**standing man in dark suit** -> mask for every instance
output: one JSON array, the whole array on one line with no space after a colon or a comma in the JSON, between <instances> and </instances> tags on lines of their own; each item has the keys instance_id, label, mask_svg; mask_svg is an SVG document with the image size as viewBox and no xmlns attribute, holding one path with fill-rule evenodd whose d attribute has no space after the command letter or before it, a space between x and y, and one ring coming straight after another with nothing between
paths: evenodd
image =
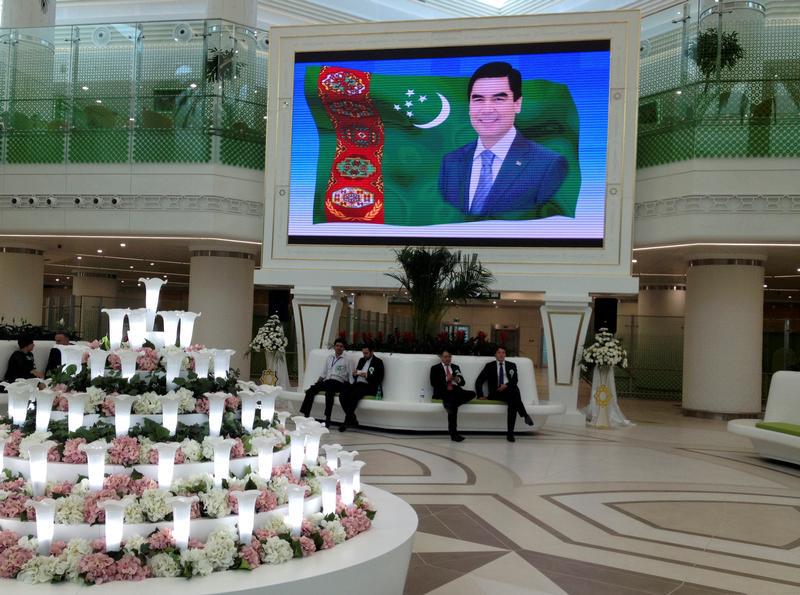
<instances>
[{"instance_id":1,"label":"standing man in dark suit","mask_svg":"<svg viewBox=\"0 0 800 595\"><path fill-rule=\"evenodd\" d=\"M70 338L68 333L63 330L59 330L54 334L55 346L50 351L45 369L45 374L48 374L58 369L61 365L61 352L58 348L59 345L65 346L70 344Z\"/></svg>"},{"instance_id":2,"label":"standing man in dark suit","mask_svg":"<svg viewBox=\"0 0 800 595\"><path fill-rule=\"evenodd\" d=\"M320 392L325 392L325 426L329 428L335 394L339 393L340 399L352 381L353 368L352 363L345 354L345 341L338 337L334 342L334 353L327 358L322 373L315 384L306 390L304 399L299 410L305 417L309 417L315 396Z\"/></svg>"},{"instance_id":3,"label":"standing man in dark suit","mask_svg":"<svg viewBox=\"0 0 800 595\"><path fill-rule=\"evenodd\" d=\"M506 361L506 350L502 347L498 347L495 354L495 361L487 363L476 380L476 392L479 399L487 399L483 394L483 383L488 382L488 399L505 401L507 405L507 440L515 443L514 428L517 414L522 417L527 425L532 426L534 422L527 412L522 402L518 384L518 376L516 364Z\"/></svg>"},{"instance_id":4,"label":"standing man in dark suit","mask_svg":"<svg viewBox=\"0 0 800 595\"><path fill-rule=\"evenodd\" d=\"M361 399L368 395L376 395L384 377L384 365L382 360L375 355L369 346L363 346L362 351L362 356L359 360L353 374L354 382L348 389L343 399L340 395L340 401L346 414L344 422L340 425L339 430L343 432L349 426L358 427L358 422L355 412Z\"/></svg>"},{"instance_id":5,"label":"standing man in dark suit","mask_svg":"<svg viewBox=\"0 0 800 595\"><path fill-rule=\"evenodd\" d=\"M440 354L441 363L433 366L430 371L430 381L433 388L433 398L441 399L448 416L448 429L452 442L462 442L465 438L457 432L457 413L460 406L475 398L475 392L462 389L466 382L458 366L452 363L452 356L449 351L443 350Z\"/></svg>"},{"instance_id":6,"label":"standing man in dark suit","mask_svg":"<svg viewBox=\"0 0 800 595\"><path fill-rule=\"evenodd\" d=\"M471 123L478 135L478 139L443 156L439 177L439 191L444 200L465 214L470 219L508 219L517 220L529 218L556 194L567 174L567 161L563 156L522 136L514 126L515 116L522 110L522 82L520 72L505 62L491 62L479 67L472 76L468 85L469 114Z\"/></svg>"}]
</instances>

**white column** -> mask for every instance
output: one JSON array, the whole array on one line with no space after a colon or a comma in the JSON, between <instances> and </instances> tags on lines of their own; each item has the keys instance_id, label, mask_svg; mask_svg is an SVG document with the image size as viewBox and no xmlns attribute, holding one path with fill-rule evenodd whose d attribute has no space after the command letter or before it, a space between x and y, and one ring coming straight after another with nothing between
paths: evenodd
<instances>
[{"instance_id":1,"label":"white column","mask_svg":"<svg viewBox=\"0 0 800 595\"><path fill-rule=\"evenodd\" d=\"M31 247L0 247L0 277L3 281L0 285L0 315L8 322L15 320L17 324L23 319L34 325L40 324L42 320L44 265L43 251Z\"/></svg>"},{"instance_id":2,"label":"white column","mask_svg":"<svg viewBox=\"0 0 800 595\"><path fill-rule=\"evenodd\" d=\"M550 401L562 403L566 406L566 412L563 416L563 423L573 425L585 425L585 416L577 410L579 379L579 363L591 315L590 299L588 294L568 296L546 295L545 304L540 310L543 323L547 351L549 395Z\"/></svg>"},{"instance_id":3,"label":"white column","mask_svg":"<svg viewBox=\"0 0 800 595\"><path fill-rule=\"evenodd\" d=\"M305 361L311 350L330 346L335 337L341 306L341 302L338 296L331 287L294 287L291 291L293 298L292 302L297 340L298 364L298 385L302 387Z\"/></svg>"},{"instance_id":4,"label":"white column","mask_svg":"<svg viewBox=\"0 0 800 595\"><path fill-rule=\"evenodd\" d=\"M51 27L55 25L56 9L56 0L3 0L2 5L2 14L0 17L0 25L4 28L43 27Z\"/></svg>"},{"instance_id":5,"label":"white column","mask_svg":"<svg viewBox=\"0 0 800 595\"><path fill-rule=\"evenodd\" d=\"M231 348L237 352L231 359L231 368L240 368L243 378L249 378L249 360L245 357L251 338L253 319L253 276L255 256L250 253L201 248L192 248L190 266L189 311L202 314L196 319L192 342L205 345L210 348Z\"/></svg>"},{"instance_id":6,"label":"white column","mask_svg":"<svg viewBox=\"0 0 800 595\"><path fill-rule=\"evenodd\" d=\"M221 19L248 26L255 27L257 24L257 16L258 0L207 0L207 18L212 19Z\"/></svg>"},{"instance_id":7,"label":"white column","mask_svg":"<svg viewBox=\"0 0 800 595\"><path fill-rule=\"evenodd\" d=\"M683 368L683 408L685 413L714 417L741 416L755 416L761 410L761 394L764 258L760 256L738 256L732 257L698 257L688 263Z\"/></svg>"}]
</instances>

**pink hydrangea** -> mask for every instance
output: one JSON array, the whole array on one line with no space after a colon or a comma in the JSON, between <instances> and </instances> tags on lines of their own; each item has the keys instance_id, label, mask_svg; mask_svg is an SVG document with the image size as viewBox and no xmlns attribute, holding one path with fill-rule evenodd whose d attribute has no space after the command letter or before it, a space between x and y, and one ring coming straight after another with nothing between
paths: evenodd
<instances>
[{"instance_id":1,"label":"pink hydrangea","mask_svg":"<svg viewBox=\"0 0 800 595\"><path fill-rule=\"evenodd\" d=\"M130 466L138 463L140 455L140 445L135 437L125 436L114 438L108 451L108 461L112 464Z\"/></svg>"},{"instance_id":2,"label":"pink hydrangea","mask_svg":"<svg viewBox=\"0 0 800 595\"><path fill-rule=\"evenodd\" d=\"M205 543L197 539L191 538L188 541L188 548L191 549L204 549L205 547Z\"/></svg>"},{"instance_id":3,"label":"pink hydrangea","mask_svg":"<svg viewBox=\"0 0 800 595\"><path fill-rule=\"evenodd\" d=\"M67 546L67 542L59 540L52 542L49 552L51 556L59 556L64 550Z\"/></svg>"},{"instance_id":4,"label":"pink hydrangea","mask_svg":"<svg viewBox=\"0 0 800 595\"><path fill-rule=\"evenodd\" d=\"M238 410L240 403L240 399L236 396L231 394L226 397L225 403L225 407L228 411L232 411L234 412Z\"/></svg>"},{"instance_id":5,"label":"pink hydrangea","mask_svg":"<svg viewBox=\"0 0 800 595\"><path fill-rule=\"evenodd\" d=\"M4 449L4 456L15 457L19 456L19 445L22 438L22 433L18 429L11 432L6 441Z\"/></svg>"},{"instance_id":6,"label":"pink hydrangea","mask_svg":"<svg viewBox=\"0 0 800 595\"><path fill-rule=\"evenodd\" d=\"M194 501L191 505L190 514L190 518L192 519L201 518L201 507L199 501Z\"/></svg>"},{"instance_id":7,"label":"pink hydrangea","mask_svg":"<svg viewBox=\"0 0 800 595\"><path fill-rule=\"evenodd\" d=\"M49 486L47 492L48 496L53 497L60 497L67 496L71 494L74 485L70 482L66 481L64 482L57 483Z\"/></svg>"},{"instance_id":8,"label":"pink hydrangea","mask_svg":"<svg viewBox=\"0 0 800 595\"><path fill-rule=\"evenodd\" d=\"M35 551L15 545L6 549L0 553L0 577L5 578L14 578L28 561L35 556Z\"/></svg>"},{"instance_id":9,"label":"pink hydrangea","mask_svg":"<svg viewBox=\"0 0 800 595\"><path fill-rule=\"evenodd\" d=\"M259 555L260 545L258 541L254 539L251 543L252 544L241 547L239 554L242 559L247 562L251 569L257 568L261 563Z\"/></svg>"},{"instance_id":10,"label":"pink hydrangea","mask_svg":"<svg viewBox=\"0 0 800 595\"><path fill-rule=\"evenodd\" d=\"M86 439L82 438L74 438L66 440L63 451L62 462L73 464L87 464L87 454L78 447L82 444L86 444Z\"/></svg>"},{"instance_id":11,"label":"pink hydrangea","mask_svg":"<svg viewBox=\"0 0 800 595\"><path fill-rule=\"evenodd\" d=\"M108 357L108 363L111 369L116 370L121 370L121 360L117 354L111 353Z\"/></svg>"},{"instance_id":12,"label":"pink hydrangea","mask_svg":"<svg viewBox=\"0 0 800 595\"><path fill-rule=\"evenodd\" d=\"M148 456L149 463L154 465L158 464L159 457L158 452L154 447L150 452ZM185 455L181 448L178 448L174 456L174 462L177 464L181 464L185 462Z\"/></svg>"},{"instance_id":13,"label":"pink hydrangea","mask_svg":"<svg viewBox=\"0 0 800 595\"><path fill-rule=\"evenodd\" d=\"M302 550L302 554L304 557L312 555L316 552L316 546L313 540L310 537L302 536L298 539Z\"/></svg>"},{"instance_id":14,"label":"pink hydrangea","mask_svg":"<svg viewBox=\"0 0 800 595\"><path fill-rule=\"evenodd\" d=\"M0 531L0 553L11 547L15 546L19 539L19 535L12 531L8 530Z\"/></svg>"},{"instance_id":15,"label":"pink hydrangea","mask_svg":"<svg viewBox=\"0 0 800 595\"><path fill-rule=\"evenodd\" d=\"M195 413L208 413L209 407L208 398L200 397L196 399L195 408Z\"/></svg>"},{"instance_id":16,"label":"pink hydrangea","mask_svg":"<svg viewBox=\"0 0 800 595\"><path fill-rule=\"evenodd\" d=\"M105 546L105 538L96 538L90 542L90 546L94 551L99 552L105 551L106 547Z\"/></svg>"},{"instance_id":17,"label":"pink hydrangea","mask_svg":"<svg viewBox=\"0 0 800 595\"><path fill-rule=\"evenodd\" d=\"M140 354L137 358L137 368L142 371L153 371L157 369L159 364L160 358L157 351L149 347L145 347L140 350Z\"/></svg>"},{"instance_id":18,"label":"pink hydrangea","mask_svg":"<svg viewBox=\"0 0 800 595\"><path fill-rule=\"evenodd\" d=\"M144 477L131 481L130 487L130 491L135 494L139 496L143 494L145 490L150 489L156 489L158 486L157 481L153 479L148 477Z\"/></svg>"},{"instance_id":19,"label":"pink hydrangea","mask_svg":"<svg viewBox=\"0 0 800 595\"><path fill-rule=\"evenodd\" d=\"M278 505L277 497L274 493L267 489L263 489L258 497L256 501L256 512L266 512L275 509Z\"/></svg>"},{"instance_id":20,"label":"pink hydrangea","mask_svg":"<svg viewBox=\"0 0 800 595\"><path fill-rule=\"evenodd\" d=\"M104 416L115 416L115 405L114 401L110 398L105 398L101 404L101 411Z\"/></svg>"},{"instance_id":21,"label":"pink hydrangea","mask_svg":"<svg viewBox=\"0 0 800 595\"><path fill-rule=\"evenodd\" d=\"M67 385L63 383L61 383L54 385L51 390L57 393L67 393L68 389Z\"/></svg>"},{"instance_id":22,"label":"pink hydrangea","mask_svg":"<svg viewBox=\"0 0 800 595\"><path fill-rule=\"evenodd\" d=\"M151 572L149 566L143 566L139 558L132 555L125 555L116 562L116 576L117 580L136 581L141 581L150 576Z\"/></svg>"},{"instance_id":23,"label":"pink hydrangea","mask_svg":"<svg viewBox=\"0 0 800 595\"><path fill-rule=\"evenodd\" d=\"M116 565L113 559L104 553L95 553L84 556L79 563L79 570L88 583L100 584L117 580Z\"/></svg>"},{"instance_id":24,"label":"pink hydrangea","mask_svg":"<svg viewBox=\"0 0 800 595\"><path fill-rule=\"evenodd\" d=\"M347 516L342 517L340 522L345 530L347 539L354 537L360 533L365 531L370 528L371 522L365 511L355 507L349 507L347 510Z\"/></svg>"},{"instance_id":25,"label":"pink hydrangea","mask_svg":"<svg viewBox=\"0 0 800 595\"><path fill-rule=\"evenodd\" d=\"M87 494L84 500L84 519L86 523L92 524L105 521L105 511L97 506L98 502L105 500L113 500L118 498L116 493L113 489L104 489Z\"/></svg>"},{"instance_id":26,"label":"pink hydrangea","mask_svg":"<svg viewBox=\"0 0 800 595\"><path fill-rule=\"evenodd\" d=\"M67 398L63 395L57 395L54 401L53 405L53 409L57 411L63 412L67 412L69 410L69 406Z\"/></svg>"},{"instance_id":27,"label":"pink hydrangea","mask_svg":"<svg viewBox=\"0 0 800 595\"><path fill-rule=\"evenodd\" d=\"M230 457L233 459L243 458L246 454L244 446L242 440L239 438L235 438L235 443L232 447Z\"/></svg>"},{"instance_id":28,"label":"pink hydrangea","mask_svg":"<svg viewBox=\"0 0 800 595\"><path fill-rule=\"evenodd\" d=\"M62 458L57 446L53 446L53 447L49 449L47 457L48 462L60 462Z\"/></svg>"},{"instance_id":29,"label":"pink hydrangea","mask_svg":"<svg viewBox=\"0 0 800 595\"><path fill-rule=\"evenodd\" d=\"M19 492L23 491L26 483L24 477L19 477L13 480L8 480L0 483L0 490L4 491L15 492Z\"/></svg>"},{"instance_id":30,"label":"pink hydrangea","mask_svg":"<svg viewBox=\"0 0 800 595\"><path fill-rule=\"evenodd\" d=\"M23 494L9 494L4 500L0 501L0 517L14 519L19 519L23 512L26 511L26 503L29 498Z\"/></svg>"},{"instance_id":31,"label":"pink hydrangea","mask_svg":"<svg viewBox=\"0 0 800 595\"><path fill-rule=\"evenodd\" d=\"M254 530L253 534L255 539L262 543L267 541L268 539L277 535L275 532L264 528L260 528Z\"/></svg>"},{"instance_id":32,"label":"pink hydrangea","mask_svg":"<svg viewBox=\"0 0 800 595\"><path fill-rule=\"evenodd\" d=\"M118 474L113 474L105 478L103 484L103 489L111 490L122 496L129 494L131 490L131 479L128 475Z\"/></svg>"},{"instance_id":33,"label":"pink hydrangea","mask_svg":"<svg viewBox=\"0 0 800 595\"><path fill-rule=\"evenodd\" d=\"M171 547L175 547L176 543L174 539L170 528L164 527L155 532L149 536L148 541L151 550L162 550Z\"/></svg>"},{"instance_id":34,"label":"pink hydrangea","mask_svg":"<svg viewBox=\"0 0 800 595\"><path fill-rule=\"evenodd\" d=\"M330 531L326 529L322 529L320 532L320 536L323 542L321 549L332 549L335 545L333 535Z\"/></svg>"}]
</instances>

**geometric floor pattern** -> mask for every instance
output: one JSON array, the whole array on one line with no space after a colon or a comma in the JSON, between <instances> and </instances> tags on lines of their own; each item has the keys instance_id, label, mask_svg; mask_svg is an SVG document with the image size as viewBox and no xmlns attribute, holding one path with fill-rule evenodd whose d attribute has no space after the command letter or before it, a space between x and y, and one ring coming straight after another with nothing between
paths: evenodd
<instances>
[{"instance_id":1,"label":"geometric floor pattern","mask_svg":"<svg viewBox=\"0 0 800 595\"><path fill-rule=\"evenodd\" d=\"M457 444L442 435L403 435L366 431L332 432L323 439L357 450L366 463L364 481L399 495L414 507L420 520L405 589L407 595L430 593L441 595L582 594L600 595L669 594L692 595L725 593L800 594L800 467L758 459L747 440L728 433L723 422L682 417L676 404L630 400L621 402L625 412L637 426L607 431L549 424L534 434L519 433L513 445L500 436L467 434L467 441Z\"/></svg>"}]
</instances>

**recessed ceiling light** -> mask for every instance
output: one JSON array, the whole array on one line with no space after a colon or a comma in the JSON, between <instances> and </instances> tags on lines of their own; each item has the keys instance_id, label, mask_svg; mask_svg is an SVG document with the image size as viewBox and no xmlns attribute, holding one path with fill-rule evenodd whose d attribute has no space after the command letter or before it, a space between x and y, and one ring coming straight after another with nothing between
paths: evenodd
<instances>
[{"instance_id":1,"label":"recessed ceiling light","mask_svg":"<svg viewBox=\"0 0 800 595\"><path fill-rule=\"evenodd\" d=\"M94 101L98 104L102 104L102 100L101 99L97 99Z\"/></svg>"},{"instance_id":2,"label":"recessed ceiling light","mask_svg":"<svg viewBox=\"0 0 800 595\"><path fill-rule=\"evenodd\" d=\"M55 281L58 282L60 281L60 278L56 278Z\"/></svg>"},{"instance_id":3,"label":"recessed ceiling light","mask_svg":"<svg viewBox=\"0 0 800 595\"><path fill-rule=\"evenodd\" d=\"M197 84L196 83L192 83L188 86L192 89L193 89L197 88Z\"/></svg>"},{"instance_id":4,"label":"recessed ceiling light","mask_svg":"<svg viewBox=\"0 0 800 595\"><path fill-rule=\"evenodd\" d=\"M155 263L153 262L148 263L151 265L149 266L154 266Z\"/></svg>"},{"instance_id":5,"label":"recessed ceiling light","mask_svg":"<svg viewBox=\"0 0 800 595\"><path fill-rule=\"evenodd\" d=\"M77 260L82 260L82 256L77 256Z\"/></svg>"},{"instance_id":6,"label":"recessed ceiling light","mask_svg":"<svg viewBox=\"0 0 800 595\"><path fill-rule=\"evenodd\" d=\"M120 243L120 245L119 243L120 247L126 247L126 243Z\"/></svg>"},{"instance_id":7,"label":"recessed ceiling light","mask_svg":"<svg viewBox=\"0 0 800 595\"><path fill-rule=\"evenodd\" d=\"M71 277L67 276L66 279L69 280L70 278Z\"/></svg>"},{"instance_id":8,"label":"recessed ceiling light","mask_svg":"<svg viewBox=\"0 0 800 595\"><path fill-rule=\"evenodd\" d=\"M97 253L100 254L104 253L103 252L103 250L101 249L97 249Z\"/></svg>"},{"instance_id":9,"label":"recessed ceiling light","mask_svg":"<svg viewBox=\"0 0 800 595\"><path fill-rule=\"evenodd\" d=\"M126 282L123 280L121 280L121 283L123 284Z\"/></svg>"},{"instance_id":10,"label":"recessed ceiling light","mask_svg":"<svg viewBox=\"0 0 800 595\"><path fill-rule=\"evenodd\" d=\"M129 268L132 269L135 267L132 265L130 265Z\"/></svg>"},{"instance_id":11,"label":"recessed ceiling light","mask_svg":"<svg viewBox=\"0 0 800 595\"><path fill-rule=\"evenodd\" d=\"M633 259L630 261L634 264L638 263L638 260L637 259Z\"/></svg>"},{"instance_id":12,"label":"recessed ceiling light","mask_svg":"<svg viewBox=\"0 0 800 595\"><path fill-rule=\"evenodd\" d=\"M495 301L491 302L495 305L497 304L497 301Z\"/></svg>"},{"instance_id":13,"label":"recessed ceiling light","mask_svg":"<svg viewBox=\"0 0 800 595\"><path fill-rule=\"evenodd\" d=\"M517 303L517 300L515 299L514 298L513 303Z\"/></svg>"},{"instance_id":14,"label":"recessed ceiling light","mask_svg":"<svg viewBox=\"0 0 800 595\"><path fill-rule=\"evenodd\" d=\"M767 288L768 287L767 284L763 284L763 288Z\"/></svg>"},{"instance_id":15,"label":"recessed ceiling light","mask_svg":"<svg viewBox=\"0 0 800 595\"><path fill-rule=\"evenodd\" d=\"M167 276L167 275L163 275L163 276L166 280Z\"/></svg>"},{"instance_id":16,"label":"recessed ceiling light","mask_svg":"<svg viewBox=\"0 0 800 595\"><path fill-rule=\"evenodd\" d=\"M81 90L88 91L89 89L89 87L84 85L84 86L80 87L83 89Z\"/></svg>"},{"instance_id":17,"label":"recessed ceiling light","mask_svg":"<svg viewBox=\"0 0 800 595\"><path fill-rule=\"evenodd\" d=\"M139 283L138 282L137 287L141 287L141 283Z\"/></svg>"}]
</instances>

